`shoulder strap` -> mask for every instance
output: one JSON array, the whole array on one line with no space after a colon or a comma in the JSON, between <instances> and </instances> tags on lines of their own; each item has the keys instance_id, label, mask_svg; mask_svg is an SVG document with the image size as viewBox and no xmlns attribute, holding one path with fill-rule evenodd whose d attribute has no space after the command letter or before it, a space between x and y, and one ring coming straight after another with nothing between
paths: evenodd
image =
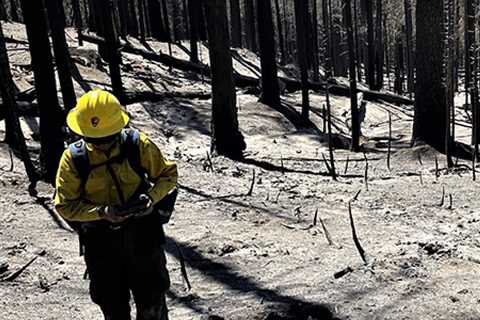
<instances>
[{"instance_id":1,"label":"shoulder strap","mask_svg":"<svg viewBox=\"0 0 480 320\"><path fill-rule=\"evenodd\" d=\"M91 168L88 156L86 145L82 139L76 142L69 145L69 149L72 157L73 163L76 169L81 181L81 189L83 190L91 170Z\"/></svg>"},{"instance_id":2,"label":"shoulder strap","mask_svg":"<svg viewBox=\"0 0 480 320\"><path fill-rule=\"evenodd\" d=\"M129 161L129 164L139 177L145 180L146 173L145 169L141 166L140 147L140 132L135 129L128 128L121 131L121 143L122 153L124 157Z\"/></svg>"}]
</instances>

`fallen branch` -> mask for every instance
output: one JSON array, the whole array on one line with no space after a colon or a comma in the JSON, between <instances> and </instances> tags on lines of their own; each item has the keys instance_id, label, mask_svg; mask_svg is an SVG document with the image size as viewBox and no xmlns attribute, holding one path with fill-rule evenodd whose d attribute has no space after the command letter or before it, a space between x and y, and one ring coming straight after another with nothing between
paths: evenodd
<instances>
[{"instance_id":1,"label":"fallen branch","mask_svg":"<svg viewBox=\"0 0 480 320\"><path fill-rule=\"evenodd\" d=\"M334 245L333 244L333 242L330 235L329 231L328 231L324 222L322 218L320 218L320 222L326 238L329 245L330 246Z\"/></svg>"},{"instance_id":2,"label":"fallen branch","mask_svg":"<svg viewBox=\"0 0 480 320\"><path fill-rule=\"evenodd\" d=\"M349 266L344 269L335 273L334 274L334 278L337 279L338 279L348 274L353 272L355 270Z\"/></svg>"},{"instance_id":3,"label":"fallen branch","mask_svg":"<svg viewBox=\"0 0 480 320\"><path fill-rule=\"evenodd\" d=\"M344 171L344 175L346 175L348 170L349 162L350 159L348 154L347 157Z\"/></svg>"},{"instance_id":4,"label":"fallen branch","mask_svg":"<svg viewBox=\"0 0 480 320\"><path fill-rule=\"evenodd\" d=\"M255 169L253 169L253 175L251 185L249 191L248 190L247 196L251 196L253 192L254 186L255 185L256 173Z\"/></svg>"},{"instance_id":5,"label":"fallen branch","mask_svg":"<svg viewBox=\"0 0 480 320\"><path fill-rule=\"evenodd\" d=\"M23 273L38 257L38 255L33 258L26 264L18 270L9 276L6 277L1 279L0 281L10 282L13 281Z\"/></svg>"},{"instance_id":6,"label":"fallen branch","mask_svg":"<svg viewBox=\"0 0 480 320\"><path fill-rule=\"evenodd\" d=\"M354 197L351 199L349 203L352 203L358 199L358 197L360 194L362 190L360 190L362 189L358 190Z\"/></svg>"},{"instance_id":7,"label":"fallen branch","mask_svg":"<svg viewBox=\"0 0 480 320\"><path fill-rule=\"evenodd\" d=\"M281 223L281 225L288 229L301 231L305 231L309 230L313 228L313 225L311 225L304 227L291 225L289 224Z\"/></svg>"},{"instance_id":8,"label":"fallen branch","mask_svg":"<svg viewBox=\"0 0 480 320\"><path fill-rule=\"evenodd\" d=\"M153 61L163 63L170 67L185 71L191 71L203 74L210 74L210 68L209 66L175 58L169 55L154 52L134 47L131 44L121 41L121 49L123 52L142 56L144 58ZM379 92L375 91L358 89L364 94L364 99L372 101L383 101L395 104L406 104L411 105L414 101L398 95ZM253 86L258 87L260 84L260 79L242 75L234 72L235 85L239 87L249 87ZM350 96L350 90L349 86L338 84L333 80L329 85L329 89L332 94L343 96ZM301 90L302 86L301 81L296 80L283 77L279 77L279 80L283 82L287 91L292 92ZM80 37L84 41L96 44L104 44L105 42L103 38L91 35L82 34ZM309 89L319 91L325 91L326 84L322 82L308 82Z\"/></svg>"},{"instance_id":9,"label":"fallen branch","mask_svg":"<svg viewBox=\"0 0 480 320\"><path fill-rule=\"evenodd\" d=\"M317 208L314 215L313 222L313 226L316 226L317 224L318 210L318 208Z\"/></svg>"},{"instance_id":10,"label":"fallen branch","mask_svg":"<svg viewBox=\"0 0 480 320\"><path fill-rule=\"evenodd\" d=\"M439 205L439 207L443 207L444 203L445 195L445 188L446 187L442 186L442 196L441 201Z\"/></svg>"},{"instance_id":11,"label":"fallen branch","mask_svg":"<svg viewBox=\"0 0 480 320\"><path fill-rule=\"evenodd\" d=\"M368 159L365 152L364 153L365 164L364 181L367 192L369 190L368 181L368 172L369 166Z\"/></svg>"},{"instance_id":12,"label":"fallen branch","mask_svg":"<svg viewBox=\"0 0 480 320\"><path fill-rule=\"evenodd\" d=\"M365 265L368 265L369 263L367 260L367 258L364 250L360 243L357 235L355 226L352 213L351 204L349 201L348 206L350 222L352 233L353 240L356 247Z\"/></svg>"},{"instance_id":13,"label":"fallen branch","mask_svg":"<svg viewBox=\"0 0 480 320\"><path fill-rule=\"evenodd\" d=\"M388 112L389 124L389 134L388 145L387 162L387 168L390 172L391 170L390 162L391 154L391 150L392 132L392 123L391 112Z\"/></svg>"}]
</instances>

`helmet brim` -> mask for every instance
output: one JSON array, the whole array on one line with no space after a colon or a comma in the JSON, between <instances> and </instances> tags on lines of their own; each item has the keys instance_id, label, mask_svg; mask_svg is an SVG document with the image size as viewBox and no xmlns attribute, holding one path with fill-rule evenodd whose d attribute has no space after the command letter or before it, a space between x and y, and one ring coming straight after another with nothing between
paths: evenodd
<instances>
[{"instance_id":1,"label":"helmet brim","mask_svg":"<svg viewBox=\"0 0 480 320\"><path fill-rule=\"evenodd\" d=\"M121 116L117 118L114 122L108 124L108 126L103 126L100 128L89 127L84 127L80 126L79 116L78 112L75 107L68 113L67 118L67 124L70 129L76 134L83 137L94 138L102 138L114 135L120 132L124 128L128 125L129 121L129 116L125 111L121 110Z\"/></svg>"}]
</instances>

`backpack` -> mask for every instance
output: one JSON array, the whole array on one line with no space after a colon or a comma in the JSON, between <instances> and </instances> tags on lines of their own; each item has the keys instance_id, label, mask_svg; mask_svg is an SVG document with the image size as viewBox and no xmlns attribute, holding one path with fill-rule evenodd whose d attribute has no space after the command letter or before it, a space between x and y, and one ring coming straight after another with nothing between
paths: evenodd
<instances>
[{"instance_id":1,"label":"backpack","mask_svg":"<svg viewBox=\"0 0 480 320\"><path fill-rule=\"evenodd\" d=\"M114 162L120 162L126 159L133 170L142 179L141 186L145 189L149 187L150 183L147 178L146 170L141 166L140 149L140 132L134 129L126 128L121 131L120 136L120 155L111 159L106 163L102 163L98 165L92 166L89 160L85 140L80 140L69 145L69 149L71 154L73 163L81 180L81 190L83 192L89 176L92 170L98 167ZM164 224L168 223L172 214L178 193L176 188L154 206L154 213L161 211L161 223ZM81 232L82 222L69 222L69 224L81 237Z\"/></svg>"}]
</instances>

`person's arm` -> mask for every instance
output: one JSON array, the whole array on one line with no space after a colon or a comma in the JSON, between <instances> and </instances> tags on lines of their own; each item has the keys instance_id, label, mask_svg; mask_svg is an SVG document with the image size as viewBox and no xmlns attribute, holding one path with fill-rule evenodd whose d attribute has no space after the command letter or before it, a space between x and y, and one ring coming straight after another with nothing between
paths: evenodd
<instances>
[{"instance_id":1,"label":"person's arm","mask_svg":"<svg viewBox=\"0 0 480 320\"><path fill-rule=\"evenodd\" d=\"M102 219L102 207L93 204L81 198L81 180L73 163L73 161L69 150L67 148L64 152L61 158L59 167L56 178L56 189L54 202L56 210L60 213L63 218L70 221L80 221L84 222L89 221L94 221Z\"/></svg>"},{"instance_id":2,"label":"person's arm","mask_svg":"<svg viewBox=\"0 0 480 320\"><path fill-rule=\"evenodd\" d=\"M175 162L167 160L157 146L142 133L140 133L140 148L141 166L145 169L150 180L154 184L148 193L154 204L158 203L161 200L172 190L176 187L178 174L177 173L177 166Z\"/></svg>"}]
</instances>

